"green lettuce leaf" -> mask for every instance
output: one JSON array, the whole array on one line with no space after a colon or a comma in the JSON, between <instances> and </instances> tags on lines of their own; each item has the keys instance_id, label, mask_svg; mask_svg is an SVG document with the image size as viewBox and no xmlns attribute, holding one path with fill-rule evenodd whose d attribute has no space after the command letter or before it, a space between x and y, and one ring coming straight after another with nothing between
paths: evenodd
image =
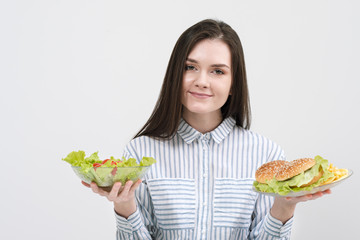
<instances>
[{"instance_id":1,"label":"green lettuce leaf","mask_svg":"<svg viewBox=\"0 0 360 240\"><path fill-rule=\"evenodd\" d=\"M154 158L150 157L143 157L142 161L140 162L140 166L149 166L155 163L156 161Z\"/></svg>"},{"instance_id":2,"label":"green lettuce leaf","mask_svg":"<svg viewBox=\"0 0 360 240\"><path fill-rule=\"evenodd\" d=\"M92 163L101 162L101 161L98 155L98 152L94 152L90 157L83 159L87 162Z\"/></svg>"},{"instance_id":3,"label":"green lettuce leaf","mask_svg":"<svg viewBox=\"0 0 360 240\"><path fill-rule=\"evenodd\" d=\"M63 160L69 163L73 166L81 166L81 165L85 160L85 152L83 151L77 151L79 152L74 151L70 153L66 157L61 160Z\"/></svg>"}]
</instances>

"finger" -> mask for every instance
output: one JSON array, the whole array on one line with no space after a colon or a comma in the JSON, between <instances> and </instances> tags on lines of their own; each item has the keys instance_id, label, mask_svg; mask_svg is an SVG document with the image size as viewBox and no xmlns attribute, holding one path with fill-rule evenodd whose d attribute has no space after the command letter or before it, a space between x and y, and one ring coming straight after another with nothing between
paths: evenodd
<instances>
[{"instance_id":1,"label":"finger","mask_svg":"<svg viewBox=\"0 0 360 240\"><path fill-rule=\"evenodd\" d=\"M94 193L96 193L102 196L105 196L109 194L105 191L99 188L95 182L91 182L90 186Z\"/></svg>"},{"instance_id":2,"label":"finger","mask_svg":"<svg viewBox=\"0 0 360 240\"><path fill-rule=\"evenodd\" d=\"M120 196L123 197L127 196L129 193L129 191L133 183L131 180L127 182L126 183L123 190L121 191Z\"/></svg>"},{"instance_id":3,"label":"finger","mask_svg":"<svg viewBox=\"0 0 360 240\"><path fill-rule=\"evenodd\" d=\"M134 193L137 188L139 187L142 182L141 178L140 180L139 178L135 183L135 185L134 183L130 189L129 193Z\"/></svg>"},{"instance_id":4,"label":"finger","mask_svg":"<svg viewBox=\"0 0 360 240\"><path fill-rule=\"evenodd\" d=\"M114 183L114 184L108 196L108 199L111 201L115 199L119 194L119 190L120 190L122 184L120 183L122 182L118 182Z\"/></svg>"},{"instance_id":5,"label":"finger","mask_svg":"<svg viewBox=\"0 0 360 240\"><path fill-rule=\"evenodd\" d=\"M328 189L323 192L326 194L331 194L332 193L331 189Z\"/></svg>"},{"instance_id":6,"label":"finger","mask_svg":"<svg viewBox=\"0 0 360 240\"><path fill-rule=\"evenodd\" d=\"M307 194L301 197L299 197L299 200L303 201L307 201L313 198L313 194Z\"/></svg>"},{"instance_id":7,"label":"finger","mask_svg":"<svg viewBox=\"0 0 360 240\"><path fill-rule=\"evenodd\" d=\"M314 200L319 198L328 193L324 191L320 192L317 192L311 195L311 198L310 195L308 200Z\"/></svg>"},{"instance_id":8,"label":"finger","mask_svg":"<svg viewBox=\"0 0 360 240\"><path fill-rule=\"evenodd\" d=\"M99 189L96 183L95 182L91 182L90 185L90 186L93 191L93 192L98 193Z\"/></svg>"},{"instance_id":9,"label":"finger","mask_svg":"<svg viewBox=\"0 0 360 240\"><path fill-rule=\"evenodd\" d=\"M83 181L81 181L82 184L87 187L90 188L90 184L87 183Z\"/></svg>"},{"instance_id":10,"label":"finger","mask_svg":"<svg viewBox=\"0 0 360 240\"><path fill-rule=\"evenodd\" d=\"M311 199L312 200L314 200L323 196L324 194L321 192L320 192L313 194L313 195Z\"/></svg>"},{"instance_id":11,"label":"finger","mask_svg":"<svg viewBox=\"0 0 360 240\"><path fill-rule=\"evenodd\" d=\"M320 197L324 195L324 192L318 192L313 195L315 197Z\"/></svg>"},{"instance_id":12,"label":"finger","mask_svg":"<svg viewBox=\"0 0 360 240\"><path fill-rule=\"evenodd\" d=\"M303 202L311 199L312 198L312 194L308 194L306 195L295 197L286 197L285 199L288 201L299 202Z\"/></svg>"},{"instance_id":13,"label":"finger","mask_svg":"<svg viewBox=\"0 0 360 240\"><path fill-rule=\"evenodd\" d=\"M329 189L319 192L317 192L313 194L307 194L302 196L296 197L285 197L285 200L291 201L292 200L299 202L302 202L310 200L314 200L320 197L321 197L326 194L331 194L331 190Z\"/></svg>"},{"instance_id":14,"label":"finger","mask_svg":"<svg viewBox=\"0 0 360 240\"><path fill-rule=\"evenodd\" d=\"M316 198L313 199L315 199L323 196L329 194L331 194L331 190L329 189L326 190L319 193L317 193Z\"/></svg>"}]
</instances>

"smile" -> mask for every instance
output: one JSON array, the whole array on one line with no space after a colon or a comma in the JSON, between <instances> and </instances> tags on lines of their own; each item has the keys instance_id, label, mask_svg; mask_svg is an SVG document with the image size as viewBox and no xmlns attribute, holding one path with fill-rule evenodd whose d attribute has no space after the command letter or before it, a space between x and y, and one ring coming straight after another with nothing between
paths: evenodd
<instances>
[{"instance_id":1,"label":"smile","mask_svg":"<svg viewBox=\"0 0 360 240\"><path fill-rule=\"evenodd\" d=\"M189 92L192 96L197 98L204 99L212 97L212 95L200 93L194 92L190 92L189 90Z\"/></svg>"}]
</instances>

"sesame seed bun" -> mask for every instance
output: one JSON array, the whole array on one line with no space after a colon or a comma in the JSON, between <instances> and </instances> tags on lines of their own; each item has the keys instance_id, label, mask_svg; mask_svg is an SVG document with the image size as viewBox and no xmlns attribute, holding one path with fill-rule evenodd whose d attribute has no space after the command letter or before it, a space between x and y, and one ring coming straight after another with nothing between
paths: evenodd
<instances>
[{"instance_id":1,"label":"sesame seed bun","mask_svg":"<svg viewBox=\"0 0 360 240\"><path fill-rule=\"evenodd\" d=\"M289 163L287 161L283 160L273 160L275 161L268 162L260 166L255 173L256 182L257 181L260 183L266 183L266 181L273 179L273 178L280 168L282 168L285 164Z\"/></svg>"},{"instance_id":2,"label":"sesame seed bun","mask_svg":"<svg viewBox=\"0 0 360 240\"><path fill-rule=\"evenodd\" d=\"M309 158L300 158L302 159L297 159L292 161L287 164L285 164L279 169L275 175L275 179L278 181L284 181L293 177L309 169L315 165L316 163L315 159Z\"/></svg>"}]
</instances>

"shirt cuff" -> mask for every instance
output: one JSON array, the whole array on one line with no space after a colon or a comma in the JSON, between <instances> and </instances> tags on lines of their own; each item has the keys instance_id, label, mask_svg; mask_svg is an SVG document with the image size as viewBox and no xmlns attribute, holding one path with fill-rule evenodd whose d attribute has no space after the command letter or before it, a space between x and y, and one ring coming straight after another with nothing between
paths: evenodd
<instances>
[{"instance_id":1,"label":"shirt cuff","mask_svg":"<svg viewBox=\"0 0 360 240\"><path fill-rule=\"evenodd\" d=\"M137 209L134 213L130 215L127 219L119 215L115 212L116 221L116 225L118 230L121 231L131 234L136 231L137 231L141 228L143 224L139 210Z\"/></svg>"},{"instance_id":2,"label":"shirt cuff","mask_svg":"<svg viewBox=\"0 0 360 240\"><path fill-rule=\"evenodd\" d=\"M270 213L268 213L266 217L264 227L266 232L271 235L275 237L282 238L289 237L291 233L291 230L293 221L293 217L290 219L284 224L279 220L273 217L272 217Z\"/></svg>"}]
</instances>

